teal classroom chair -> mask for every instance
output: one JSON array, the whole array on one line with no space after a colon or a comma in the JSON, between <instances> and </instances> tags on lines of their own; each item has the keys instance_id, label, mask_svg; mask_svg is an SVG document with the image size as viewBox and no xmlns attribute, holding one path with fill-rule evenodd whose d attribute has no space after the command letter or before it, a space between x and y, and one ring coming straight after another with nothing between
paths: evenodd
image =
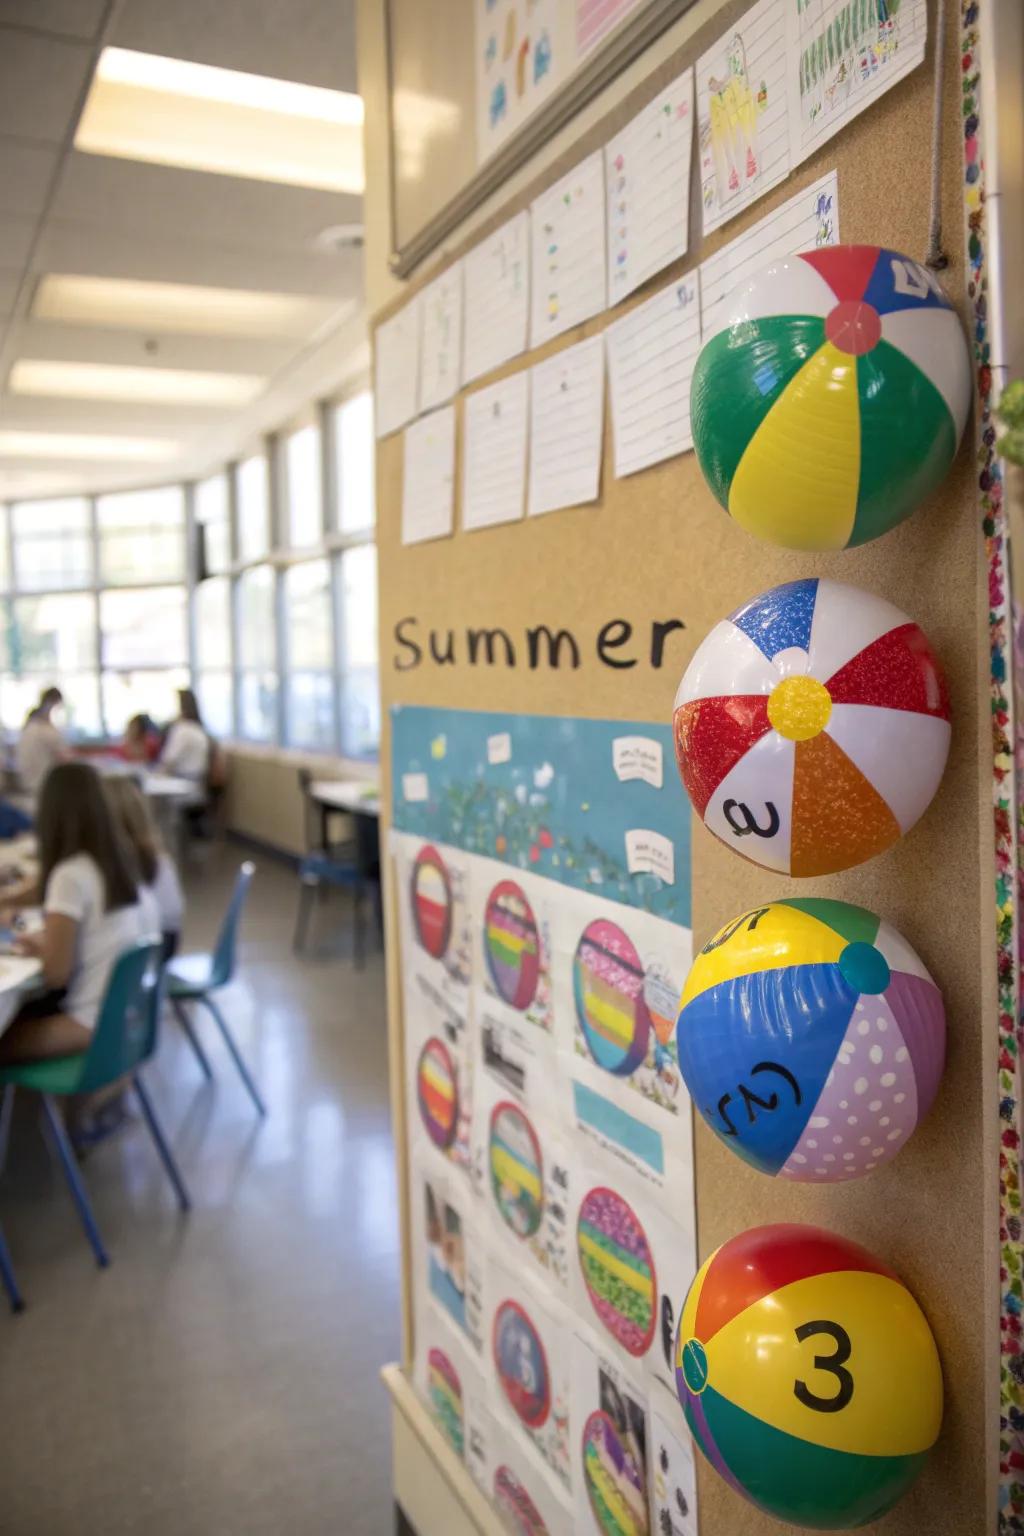
<instances>
[{"instance_id":1,"label":"teal classroom chair","mask_svg":"<svg viewBox=\"0 0 1024 1536\"><path fill-rule=\"evenodd\" d=\"M186 1004L201 1004L208 1010L218 1027L231 1056L260 1116L267 1116L266 1106L225 1019L211 994L230 983L235 973L238 924L255 869L247 860L239 869L232 894L213 953L198 953L169 960L165 969L167 994L205 1076L212 1077L212 1070L187 1010Z\"/></svg>"},{"instance_id":2,"label":"teal classroom chair","mask_svg":"<svg viewBox=\"0 0 1024 1536\"><path fill-rule=\"evenodd\" d=\"M190 1209L190 1197L138 1070L154 1053L161 1000L160 985L161 944L142 942L124 951L113 967L91 1043L85 1052L43 1061L16 1063L0 1069L4 1120L9 1120L11 1095L18 1086L39 1093L45 1122L98 1266L105 1267L109 1261L56 1099L75 1094L96 1092L128 1076L139 1101L148 1130L183 1211Z\"/></svg>"}]
</instances>

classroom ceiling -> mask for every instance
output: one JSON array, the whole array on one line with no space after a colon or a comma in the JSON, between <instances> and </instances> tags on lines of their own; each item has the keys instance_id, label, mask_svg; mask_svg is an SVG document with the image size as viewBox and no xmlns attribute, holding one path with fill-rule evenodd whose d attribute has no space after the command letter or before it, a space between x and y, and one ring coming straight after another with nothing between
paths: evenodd
<instances>
[{"instance_id":1,"label":"classroom ceiling","mask_svg":"<svg viewBox=\"0 0 1024 1536\"><path fill-rule=\"evenodd\" d=\"M0 499L146 483L200 472L252 446L261 432L278 426L367 366L361 250L324 233L362 224L361 196L77 152L72 145L99 53L107 45L342 91L355 92L354 0L28 0L0 0ZM116 326L40 316L48 273L239 290L299 298L285 326L235 324L226 336L199 324L187 331L150 328L145 320ZM250 404L220 406L73 398L60 394L61 380L81 376L81 370L52 370L45 395L12 392L12 369L27 361L225 373L249 378ZM93 435L118 440L78 454L76 445L32 438L32 433ZM45 378L47 370L20 368L13 381Z\"/></svg>"}]
</instances>

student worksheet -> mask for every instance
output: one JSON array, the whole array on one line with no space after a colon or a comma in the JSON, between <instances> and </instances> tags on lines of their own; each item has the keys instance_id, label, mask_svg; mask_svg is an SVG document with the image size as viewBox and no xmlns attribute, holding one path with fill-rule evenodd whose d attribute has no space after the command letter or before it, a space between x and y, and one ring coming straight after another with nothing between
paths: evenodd
<instances>
[{"instance_id":1,"label":"student worksheet","mask_svg":"<svg viewBox=\"0 0 1024 1536\"><path fill-rule=\"evenodd\" d=\"M599 493L603 419L604 340L600 335L566 349L531 369L530 466L528 513L532 516L596 500Z\"/></svg>"},{"instance_id":2,"label":"student worksheet","mask_svg":"<svg viewBox=\"0 0 1024 1536\"><path fill-rule=\"evenodd\" d=\"M427 411L452 399L460 386L461 354L463 262L457 261L425 288L419 296L421 316L419 409Z\"/></svg>"},{"instance_id":3,"label":"student worksheet","mask_svg":"<svg viewBox=\"0 0 1024 1536\"><path fill-rule=\"evenodd\" d=\"M693 271L667 286L605 331L608 351L615 477L627 476L692 448L689 407L692 374L701 343L698 273Z\"/></svg>"},{"instance_id":4,"label":"student worksheet","mask_svg":"<svg viewBox=\"0 0 1024 1536\"><path fill-rule=\"evenodd\" d=\"M421 418L405 430L404 438L404 467L402 517L402 543L411 544L450 535L453 530L454 504L455 424L454 407L448 406Z\"/></svg>"},{"instance_id":5,"label":"student worksheet","mask_svg":"<svg viewBox=\"0 0 1024 1536\"><path fill-rule=\"evenodd\" d=\"M643 109L604 149L608 224L608 304L611 308L655 274L685 254L688 243L688 219L693 120L693 72L689 68Z\"/></svg>"},{"instance_id":6,"label":"student worksheet","mask_svg":"<svg viewBox=\"0 0 1024 1536\"><path fill-rule=\"evenodd\" d=\"M418 298L414 298L393 316L378 326L375 335L375 421L377 438L385 437L405 425L416 416L418 408L420 317Z\"/></svg>"},{"instance_id":7,"label":"student worksheet","mask_svg":"<svg viewBox=\"0 0 1024 1536\"><path fill-rule=\"evenodd\" d=\"M464 338L463 381L469 383L525 351L528 343L530 277L530 214L525 210L504 224L467 254L464 264Z\"/></svg>"},{"instance_id":8,"label":"student worksheet","mask_svg":"<svg viewBox=\"0 0 1024 1536\"><path fill-rule=\"evenodd\" d=\"M523 371L467 396L464 405L462 527L467 530L477 529L517 520L524 514L528 420L529 371Z\"/></svg>"},{"instance_id":9,"label":"student worksheet","mask_svg":"<svg viewBox=\"0 0 1024 1536\"><path fill-rule=\"evenodd\" d=\"M587 158L533 201L531 213L532 281L531 308L531 347L537 347L603 310L606 300L604 156L600 150Z\"/></svg>"}]
</instances>

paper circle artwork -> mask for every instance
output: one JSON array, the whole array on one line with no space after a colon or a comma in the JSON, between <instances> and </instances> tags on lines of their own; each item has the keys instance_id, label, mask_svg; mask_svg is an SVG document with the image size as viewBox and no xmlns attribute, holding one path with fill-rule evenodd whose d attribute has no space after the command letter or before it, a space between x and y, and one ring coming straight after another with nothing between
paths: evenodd
<instances>
[{"instance_id":1,"label":"paper circle artwork","mask_svg":"<svg viewBox=\"0 0 1024 1536\"><path fill-rule=\"evenodd\" d=\"M501 880L490 893L485 914L485 951L491 980L500 997L513 1008L524 1010L529 1007L535 996L539 975L539 946L537 924L531 907L521 888L512 880Z\"/></svg>"},{"instance_id":2,"label":"paper circle artwork","mask_svg":"<svg viewBox=\"0 0 1024 1536\"><path fill-rule=\"evenodd\" d=\"M547 1359L541 1339L525 1310L513 1300L505 1300L498 1306L493 1323L493 1355L498 1378L507 1400L517 1415L528 1428L538 1429L546 1422L551 1408L550 1381Z\"/></svg>"},{"instance_id":3,"label":"paper circle artwork","mask_svg":"<svg viewBox=\"0 0 1024 1536\"><path fill-rule=\"evenodd\" d=\"M531 1498L518 1477L509 1467L502 1465L496 1471L494 1477L494 1502L505 1529L513 1536L549 1536L548 1529Z\"/></svg>"},{"instance_id":4,"label":"paper circle artwork","mask_svg":"<svg viewBox=\"0 0 1024 1536\"><path fill-rule=\"evenodd\" d=\"M951 733L948 696L941 668L923 631L895 606L865 591L830 580L813 578L786 583L759 595L717 624L698 647L681 681L675 701L674 734L679 771L696 812L715 836L753 862L794 877L823 875L850 868L886 850L916 823L936 792L945 766Z\"/></svg>"},{"instance_id":5,"label":"paper circle artwork","mask_svg":"<svg viewBox=\"0 0 1024 1536\"><path fill-rule=\"evenodd\" d=\"M458 1107L457 1075L453 1059L446 1045L436 1037L431 1037L422 1048L417 1067L417 1098L422 1122L432 1142L443 1150L448 1148L454 1139L457 1125Z\"/></svg>"},{"instance_id":6,"label":"paper circle artwork","mask_svg":"<svg viewBox=\"0 0 1024 1536\"><path fill-rule=\"evenodd\" d=\"M598 1531L604 1536L647 1536L649 1525L643 1470L636 1457L624 1442L611 1416L601 1409L592 1413L585 1422L582 1440L583 1473L584 1483Z\"/></svg>"},{"instance_id":7,"label":"paper circle artwork","mask_svg":"<svg viewBox=\"0 0 1024 1536\"><path fill-rule=\"evenodd\" d=\"M847 1530L871 1523L893 1506L916 1479L941 1427L943 1392L940 1362L930 1327L915 1299L895 1274L864 1249L826 1231L808 1226L783 1225L757 1228L728 1241L709 1258L695 1278L680 1315L674 1355L677 1391L695 1441L711 1465L737 1493L779 1520L819 1530Z\"/></svg>"},{"instance_id":8,"label":"paper circle artwork","mask_svg":"<svg viewBox=\"0 0 1024 1536\"><path fill-rule=\"evenodd\" d=\"M908 257L880 247L838 245L779 260L743 284L730 301L724 327L704 344L695 368L690 396L693 439L701 468L715 496L744 529L774 543L799 550L833 550L865 543L900 523L938 487L952 464L968 415L973 375L960 318L932 273Z\"/></svg>"},{"instance_id":9,"label":"paper circle artwork","mask_svg":"<svg viewBox=\"0 0 1024 1536\"><path fill-rule=\"evenodd\" d=\"M431 1348L428 1354L428 1392L431 1405L445 1437L460 1457L464 1450L464 1432L462 1391L459 1376L447 1355L441 1349Z\"/></svg>"},{"instance_id":10,"label":"paper circle artwork","mask_svg":"<svg viewBox=\"0 0 1024 1536\"><path fill-rule=\"evenodd\" d=\"M868 1174L898 1154L936 1097L945 1059L946 1023L941 992L912 948L897 931L865 909L832 899L798 898L770 903L746 912L718 932L697 956L682 993L677 1030L679 1065L696 1107L719 1139L759 1171L797 1181L834 1182Z\"/></svg>"},{"instance_id":11,"label":"paper circle artwork","mask_svg":"<svg viewBox=\"0 0 1024 1536\"><path fill-rule=\"evenodd\" d=\"M423 949L434 959L442 959L448 947L452 926L452 889L447 869L438 851L431 845L425 845L415 859L412 874L412 910L417 937Z\"/></svg>"},{"instance_id":12,"label":"paper circle artwork","mask_svg":"<svg viewBox=\"0 0 1024 1536\"><path fill-rule=\"evenodd\" d=\"M657 1320L657 1283L652 1252L644 1229L630 1205L611 1189L600 1187L591 1189L581 1203L577 1224L578 1257L588 1296L602 1324L626 1351L637 1358L645 1354L654 1337Z\"/></svg>"},{"instance_id":13,"label":"paper circle artwork","mask_svg":"<svg viewBox=\"0 0 1024 1536\"><path fill-rule=\"evenodd\" d=\"M630 1075L646 1056L652 1023L644 992L644 969L634 944L618 925L604 918L589 923L576 948L573 970L574 997L578 1017L588 1050L597 1064L616 1076Z\"/></svg>"},{"instance_id":14,"label":"paper circle artwork","mask_svg":"<svg viewBox=\"0 0 1024 1536\"><path fill-rule=\"evenodd\" d=\"M495 1106L491 1116L489 1144L489 1167L492 1192L502 1218L517 1236L525 1238L533 1235L540 1226L543 1210L542 1156L538 1138L528 1118L516 1104L506 1101Z\"/></svg>"}]
</instances>

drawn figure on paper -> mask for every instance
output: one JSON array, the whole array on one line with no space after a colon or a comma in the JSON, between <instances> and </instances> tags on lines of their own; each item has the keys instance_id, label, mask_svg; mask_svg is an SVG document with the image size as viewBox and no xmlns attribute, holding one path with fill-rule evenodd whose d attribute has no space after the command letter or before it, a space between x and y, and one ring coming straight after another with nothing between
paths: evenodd
<instances>
[{"instance_id":1,"label":"drawn figure on paper","mask_svg":"<svg viewBox=\"0 0 1024 1536\"><path fill-rule=\"evenodd\" d=\"M506 114L507 108L507 97L506 88L503 80L498 80L492 91L489 110L490 124L492 130Z\"/></svg>"},{"instance_id":2,"label":"drawn figure on paper","mask_svg":"<svg viewBox=\"0 0 1024 1536\"><path fill-rule=\"evenodd\" d=\"M520 44L516 60L516 95L520 100L526 91L528 71L528 63L531 45L529 37L525 35Z\"/></svg>"},{"instance_id":3,"label":"drawn figure on paper","mask_svg":"<svg viewBox=\"0 0 1024 1536\"><path fill-rule=\"evenodd\" d=\"M485 46L484 56L485 68L489 71L496 59L497 53L497 40L495 34L491 33Z\"/></svg>"},{"instance_id":4,"label":"drawn figure on paper","mask_svg":"<svg viewBox=\"0 0 1024 1536\"><path fill-rule=\"evenodd\" d=\"M725 73L720 76L711 75L708 82L709 102L710 143L719 203L723 204L757 179L760 168L757 123L760 92L756 98L748 77L745 48L741 34L735 33L727 47Z\"/></svg>"},{"instance_id":5,"label":"drawn figure on paper","mask_svg":"<svg viewBox=\"0 0 1024 1536\"><path fill-rule=\"evenodd\" d=\"M508 12L506 18L502 62L508 62L512 57L515 49L516 35L516 15L514 9Z\"/></svg>"},{"instance_id":6,"label":"drawn figure on paper","mask_svg":"<svg viewBox=\"0 0 1024 1536\"><path fill-rule=\"evenodd\" d=\"M899 16L902 0L847 0L826 25L810 39L800 53L799 82L804 123L810 129L819 118L828 119L849 109L858 92L871 83L899 51Z\"/></svg>"},{"instance_id":7,"label":"drawn figure on paper","mask_svg":"<svg viewBox=\"0 0 1024 1536\"><path fill-rule=\"evenodd\" d=\"M552 63L552 47L549 35L546 29L539 34L534 47L533 76L535 85L539 83L550 71Z\"/></svg>"}]
</instances>

